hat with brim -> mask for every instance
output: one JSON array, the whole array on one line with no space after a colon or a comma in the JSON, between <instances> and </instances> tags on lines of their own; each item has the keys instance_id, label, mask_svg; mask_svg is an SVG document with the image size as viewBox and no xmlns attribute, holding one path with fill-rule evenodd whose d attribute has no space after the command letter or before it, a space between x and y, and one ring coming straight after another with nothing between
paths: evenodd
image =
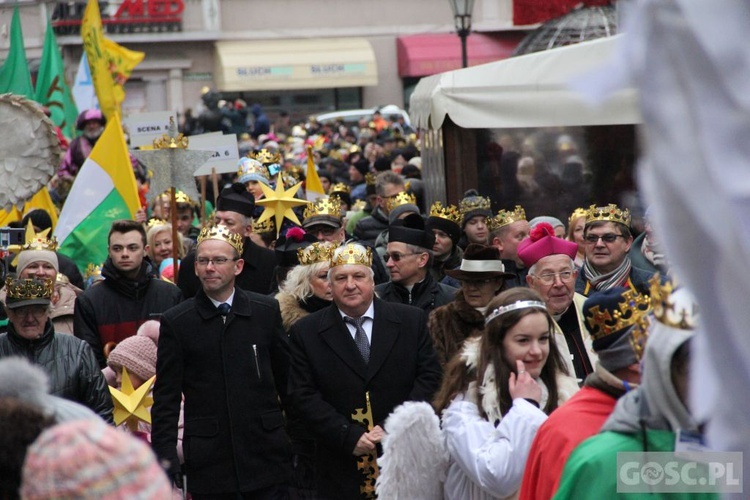
<instances>
[{"instance_id":1,"label":"hat with brim","mask_svg":"<svg viewBox=\"0 0 750 500\"><path fill-rule=\"evenodd\" d=\"M501 278L505 279L514 277L514 274L506 273L497 248L478 244L470 244L465 250L461 264L458 269L450 270L446 270L444 274L459 280L471 280L495 278Z\"/></svg>"},{"instance_id":2,"label":"hat with brim","mask_svg":"<svg viewBox=\"0 0 750 500\"><path fill-rule=\"evenodd\" d=\"M216 211L229 211L238 213L250 217L254 215L255 203L253 195L247 191L244 185L240 183L234 183L233 185L222 190L217 202Z\"/></svg>"},{"instance_id":3,"label":"hat with brim","mask_svg":"<svg viewBox=\"0 0 750 500\"><path fill-rule=\"evenodd\" d=\"M323 214L318 215L314 215L307 218L303 220L302 227L307 230L315 226L322 225L332 227L337 229L342 227L342 222L341 218L333 215Z\"/></svg>"},{"instance_id":4,"label":"hat with brim","mask_svg":"<svg viewBox=\"0 0 750 500\"><path fill-rule=\"evenodd\" d=\"M5 304L8 309L15 309L28 306L37 305L49 306L54 283L49 279L42 280L38 279L18 279L11 277L7 277L5 283L6 295L5 300Z\"/></svg>"},{"instance_id":5,"label":"hat with brim","mask_svg":"<svg viewBox=\"0 0 750 500\"><path fill-rule=\"evenodd\" d=\"M520 242L517 250L518 256L523 262L526 268L529 268L545 257L558 254L566 255L572 259L575 259L578 249L577 243L555 236L553 226L546 222L541 222L532 229L529 237Z\"/></svg>"},{"instance_id":6,"label":"hat with brim","mask_svg":"<svg viewBox=\"0 0 750 500\"><path fill-rule=\"evenodd\" d=\"M388 242L401 242L407 244L414 245L431 251L435 242L435 237L432 231L425 230L425 225L424 220L417 212L400 219L395 220L389 227Z\"/></svg>"}]
</instances>

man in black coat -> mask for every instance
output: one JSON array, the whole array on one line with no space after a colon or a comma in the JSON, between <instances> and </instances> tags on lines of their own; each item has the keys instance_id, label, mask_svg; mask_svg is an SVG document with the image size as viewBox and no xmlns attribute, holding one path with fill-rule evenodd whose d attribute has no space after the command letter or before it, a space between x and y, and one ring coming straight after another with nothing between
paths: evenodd
<instances>
[{"instance_id":1,"label":"man in black coat","mask_svg":"<svg viewBox=\"0 0 750 500\"><path fill-rule=\"evenodd\" d=\"M226 226L218 225L212 228L204 228L199 236L196 253L195 270L203 286L195 296L162 315L158 352L152 414L152 445L158 457L168 464L168 473L176 484L180 484L180 466L176 450L180 405L184 396L184 425L183 446L187 487L194 498L284 498L291 473L291 446L285 431L280 399L284 401L289 362L287 338L282 326L278 303L274 299L235 287L235 277L242 272L242 237L232 233Z\"/></svg>"},{"instance_id":2,"label":"man in black coat","mask_svg":"<svg viewBox=\"0 0 750 500\"><path fill-rule=\"evenodd\" d=\"M252 242L249 237L252 232L252 219L255 207L253 195L246 190L245 186L239 183L235 183L230 187L223 189L218 199L214 220L216 224L226 225L232 233L238 234L244 238L242 258L244 265L240 274L236 279L236 286L244 290L268 295L272 288L276 259L273 251L263 248ZM178 285L186 298L195 296L201 285L195 271L195 252L191 252L184 258L179 270Z\"/></svg>"},{"instance_id":3,"label":"man in black coat","mask_svg":"<svg viewBox=\"0 0 750 500\"><path fill-rule=\"evenodd\" d=\"M433 255L435 236L433 232L425 229L425 222L419 214L411 214L402 219L394 220L389 229L389 240L385 257L387 266L391 275L391 281L376 286L375 290L378 296L385 301L406 304L421 308L427 313L454 300L458 289L436 281L429 272Z\"/></svg>"},{"instance_id":4,"label":"man in black coat","mask_svg":"<svg viewBox=\"0 0 750 500\"><path fill-rule=\"evenodd\" d=\"M334 304L298 321L290 330L292 360L289 381L289 394L292 410L307 424L317 440L316 460L319 498L344 499L363 498L361 488L373 488L375 475L358 469L358 462L372 460L383 433L382 424L395 407L406 401L430 401L440 384L441 370L426 328L426 314L417 308L384 302L374 297L374 284L370 265L372 252L359 244L348 244L336 250L329 271ZM371 413L365 422L360 417L370 409Z\"/></svg>"}]
</instances>

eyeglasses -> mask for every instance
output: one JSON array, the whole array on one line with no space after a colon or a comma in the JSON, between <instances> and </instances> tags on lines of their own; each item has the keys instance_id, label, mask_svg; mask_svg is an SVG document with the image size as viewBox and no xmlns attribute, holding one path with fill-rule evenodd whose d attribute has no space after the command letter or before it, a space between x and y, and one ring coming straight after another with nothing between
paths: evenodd
<instances>
[{"instance_id":1,"label":"eyeglasses","mask_svg":"<svg viewBox=\"0 0 750 500\"><path fill-rule=\"evenodd\" d=\"M558 276L562 282L566 282L572 279L573 275L573 271L562 271L564 272L552 273L546 273L539 275L532 275L539 279L542 283L546 285L550 285L554 283Z\"/></svg>"},{"instance_id":2,"label":"eyeglasses","mask_svg":"<svg viewBox=\"0 0 750 500\"><path fill-rule=\"evenodd\" d=\"M584 237L584 240L589 243L596 244L600 238L604 243L611 243L615 242L618 237L626 238L621 234L608 233L600 236L598 235L590 234Z\"/></svg>"},{"instance_id":3,"label":"eyeglasses","mask_svg":"<svg viewBox=\"0 0 750 500\"><path fill-rule=\"evenodd\" d=\"M320 234L327 237L333 236L341 228L336 228L329 226L313 226L305 230L310 234L317 236Z\"/></svg>"},{"instance_id":4,"label":"eyeglasses","mask_svg":"<svg viewBox=\"0 0 750 500\"><path fill-rule=\"evenodd\" d=\"M415 255L417 253L408 253L404 254L396 252L392 252L394 253L386 253L384 254L384 258L385 262L387 262L392 259L395 262L399 262L403 257L411 255Z\"/></svg>"},{"instance_id":5,"label":"eyeglasses","mask_svg":"<svg viewBox=\"0 0 750 500\"><path fill-rule=\"evenodd\" d=\"M203 257L196 258L196 263L200 266L206 266L210 263L215 266L221 266L225 264L230 261L237 261L237 258L229 259L225 257L218 257L210 259Z\"/></svg>"},{"instance_id":6,"label":"eyeglasses","mask_svg":"<svg viewBox=\"0 0 750 500\"><path fill-rule=\"evenodd\" d=\"M24 306L9 310L19 318L25 318L30 315L35 318L39 318L48 312L49 309L48 306L38 305L32 305L28 306Z\"/></svg>"}]
</instances>

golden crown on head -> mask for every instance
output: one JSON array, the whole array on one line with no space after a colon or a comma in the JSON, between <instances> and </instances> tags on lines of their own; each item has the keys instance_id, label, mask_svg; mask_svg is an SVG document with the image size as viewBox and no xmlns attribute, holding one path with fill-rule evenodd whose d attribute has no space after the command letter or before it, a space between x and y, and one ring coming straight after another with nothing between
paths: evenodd
<instances>
[{"instance_id":1,"label":"golden crown on head","mask_svg":"<svg viewBox=\"0 0 750 500\"><path fill-rule=\"evenodd\" d=\"M258 234L269 233L276 233L275 222L273 218L269 218L262 222L253 221L253 232Z\"/></svg>"},{"instance_id":2,"label":"golden crown on head","mask_svg":"<svg viewBox=\"0 0 750 500\"><path fill-rule=\"evenodd\" d=\"M429 217L436 217L448 220L455 223L460 226L462 224L463 216L456 206L450 205L443 207L441 201L437 201L430 207Z\"/></svg>"},{"instance_id":3,"label":"golden crown on head","mask_svg":"<svg viewBox=\"0 0 750 500\"><path fill-rule=\"evenodd\" d=\"M239 255L243 255L243 239L241 235L231 232L224 224L218 224L211 227L204 227L201 231L197 239L197 244L199 245L204 241L211 239L223 241L228 243L237 251Z\"/></svg>"},{"instance_id":4,"label":"golden crown on head","mask_svg":"<svg viewBox=\"0 0 750 500\"><path fill-rule=\"evenodd\" d=\"M298 258L300 265L310 265L322 262L330 262L333 256L334 251L338 247L338 243L328 242L315 242L308 246L297 250Z\"/></svg>"},{"instance_id":5,"label":"golden crown on head","mask_svg":"<svg viewBox=\"0 0 750 500\"><path fill-rule=\"evenodd\" d=\"M351 206L351 211L355 212L364 210L366 206L366 202L363 200L358 200Z\"/></svg>"},{"instance_id":6,"label":"golden crown on head","mask_svg":"<svg viewBox=\"0 0 750 500\"><path fill-rule=\"evenodd\" d=\"M53 236L49 238L46 238L39 233L35 235L21 247L21 251L30 250L37 250L56 251L58 247L58 243L57 238Z\"/></svg>"},{"instance_id":7,"label":"golden crown on head","mask_svg":"<svg viewBox=\"0 0 750 500\"><path fill-rule=\"evenodd\" d=\"M656 273L649 281L651 298L653 305L653 313L656 320L665 325L674 328L682 330L691 330L695 329L698 315L698 308L692 298L685 290L681 289L676 290L673 282L669 279L662 281L660 274Z\"/></svg>"},{"instance_id":8,"label":"golden crown on head","mask_svg":"<svg viewBox=\"0 0 750 500\"><path fill-rule=\"evenodd\" d=\"M148 229L149 229L155 226L160 226L170 224L165 220L157 218L152 218L148 220L147 225Z\"/></svg>"},{"instance_id":9,"label":"golden crown on head","mask_svg":"<svg viewBox=\"0 0 750 500\"><path fill-rule=\"evenodd\" d=\"M399 206L409 204L416 205L416 196L405 191L403 191L394 196L387 199L387 207L390 212L395 208Z\"/></svg>"},{"instance_id":10,"label":"golden crown on head","mask_svg":"<svg viewBox=\"0 0 750 500\"><path fill-rule=\"evenodd\" d=\"M364 265L370 267L372 264L372 249L361 245L349 243L335 250L331 258L330 268L341 265Z\"/></svg>"},{"instance_id":11,"label":"golden crown on head","mask_svg":"<svg viewBox=\"0 0 750 500\"><path fill-rule=\"evenodd\" d=\"M9 299L16 299L20 300L29 299L48 299L52 296L54 285L53 281L50 279L38 280L40 279L16 279L8 276L5 281L5 286L7 293L6 297Z\"/></svg>"},{"instance_id":12,"label":"golden crown on head","mask_svg":"<svg viewBox=\"0 0 750 500\"><path fill-rule=\"evenodd\" d=\"M621 209L615 204L610 204L605 207L598 207L592 204L586 212L586 224L597 221L614 222L623 224L629 227L631 220L631 216L628 209Z\"/></svg>"},{"instance_id":13,"label":"golden crown on head","mask_svg":"<svg viewBox=\"0 0 750 500\"><path fill-rule=\"evenodd\" d=\"M264 148L259 151L254 153L252 152L248 155L250 158L260 162L260 163L264 165L277 164L281 163L282 159L280 153L272 153L268 150Z\"/></svg>"},{"instance_id":14,"label":"golden crown on head","mask_svg":"<svg viewBox=\"0 0 750 500\"><path fill-rule=\"evenodd\" d=\"M586 320L590 328L590 332L593 339L599 339L618 331L634 325L645 315L649 313L651 309L651 298L647 295L642 295L631 289L622 293L622 299L618 304L618 310L611 312L607 309L602 312L599 305L590 308L586 316Z\"/></svg>"},{"instance_id":15,"label":"golden crown on head","mask_svg":"<svg viewBox=\"0 0 750 500\"><path fill-rule=\"evenodd\" d=\"M86 282L89 278L94 277L101 276L102 272L102 266L93 264L94 263L89 263L83 275L84 282L85 280Z\"/></svg>"},{"instance_id":16,"label":"golden crown on head","mask_svg":"<svg viewBox=\"0 0 750 500\"><path fill-rule=\"evenodd\" d=\"M518 221L525 221L526 217L525 210L520 205L516 205L513 211L507 210L499 210L496 216L492 218L491 224L493 229L497 229Z\"/></svg>"},{"instance_id":17,"label":"golden crown on head","mask_svg":"<svg viewBox=\"0 0 750 500\"><path fill-rule=\"evenodd\" d=\"M178 189L175 194L175 200L177 204L188 204L193 205L194 201L190 198L187 195L187 194L182 191Z\"/></svg>"},{"instance_id":18,"label":"golden crown on head","mask_svg":"<svg viewBox=\"0 0 750 500\"><path fill-rule=\"evenodd\" d=\"M568 227L572 226L572 225L575 221L581 217L586 217L588 212L588 210L583 208L576 208L572 213L569 218L568 221Z\"/></svg>"},{"instance_id":19,"label":"golden crown on head","mask_svg":"<svg viewBox=\"0 0 750 500\"><path fill-rule=\"evenodd\" d=\"M338 193L342 193L351 194L351 187L347 185L344 183L335 183L330 186L329 190L329 194Z\"/></svg>"},{"instance_id":20,"label":"golden crown on head","mask_svg":"<svg viewBox=\"0 0 750 500\"><path fill-rule=\"evenodd\" d=\"M259 161L251 157L249 158L241 158L238 164L237 176L241 177L244 175L256 174L270 180L270 174L267 167Z\"/></svg>"},{"instance_id":21,"label":"golden crown on head","mask_svg":"<svg viewBox=\"0 0 750 500\"><path fill-rule=\"evenodd\" d=\"M303 219L308 219L309 217L325 215L336 217L341 217L341 201L339 197L335 196L329 197L320 197L313 202L306 204L303 214Z\"/></svg>"},{"instance_id":22,"label":"golden crown on head","mask_svg":"<svg viewBox=\"0 0 750 500\"><path fill-rule=\"evenodd\" d=\"M463 216L464 215L471 211L476 210L491 210L491 202L490 198L486 197L478 196L470 196L462 199L459 203L459 209Z\"/></svg>"},{"instance_id":23,"label":"golden crown on head","mask_svg":"<svg viewBox=\"0 0 750 500\"><path fill-rule=\"evenodd\" d=\"M365 179L366 185L370 185L374 186L376 183L376 174L369 172L365 174Z\"/></svg>"}]
</instances>

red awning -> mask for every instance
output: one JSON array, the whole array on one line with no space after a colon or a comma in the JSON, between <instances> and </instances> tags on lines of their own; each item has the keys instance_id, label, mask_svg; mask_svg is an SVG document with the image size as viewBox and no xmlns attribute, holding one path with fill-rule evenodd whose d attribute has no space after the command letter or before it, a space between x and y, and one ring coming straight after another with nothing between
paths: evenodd
<instances>
[{"instance_id":1,"label":"red awning","mask_svg":"<svg viewBox=\"0 0 750 500\"><path fill-rule=\"evenodd\" d=\"M455 33L405 36L397 38L397 52L399 76L404 77L421 77L440 73L461 68L462 62L460 39ZM473 66L505 59L510 56L525 34L516 32L510 32L501 34L487 34L471 33L467 39L467 51L468 65Z\"/></svg>"}]
</instances>

